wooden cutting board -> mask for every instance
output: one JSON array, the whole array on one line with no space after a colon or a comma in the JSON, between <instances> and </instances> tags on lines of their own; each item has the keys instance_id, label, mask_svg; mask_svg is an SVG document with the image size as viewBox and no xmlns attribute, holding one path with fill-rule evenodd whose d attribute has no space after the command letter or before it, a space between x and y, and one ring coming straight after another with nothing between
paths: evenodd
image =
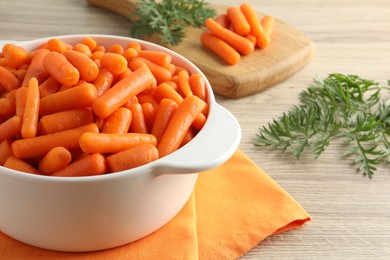
<instances>
[{"instance_id":1,"label":"wooden cutting board","mask_svg":"<svg viewBox=\"0 0 390 260\"><path fill-rule=\"evenodd\" d=\"M206 28L187 28L186 36L180 44L176 46L166 46L184 56L201 69L208 79L213 89L215 94L230 98L238 98L257 93L284 80L308 64L313 57L315 52L315 43L303 34L303 33L279 20L276 18L275 25L271 39L270 45L264 49L256 49L254 53L248 56L242 56L240 62L235 65L228 65L212 52L201 45L200 38L201 34ZM117 13L126 17L134 11L134 3L138 0L86 0L91 4ZM218 13L226 13L227 6L222 6L210 5L210 7L215 8ZM161 44L158 39L148 38L148 40ZM265 15L258 13L259 19Z\"/></svg>"}]
</instances>

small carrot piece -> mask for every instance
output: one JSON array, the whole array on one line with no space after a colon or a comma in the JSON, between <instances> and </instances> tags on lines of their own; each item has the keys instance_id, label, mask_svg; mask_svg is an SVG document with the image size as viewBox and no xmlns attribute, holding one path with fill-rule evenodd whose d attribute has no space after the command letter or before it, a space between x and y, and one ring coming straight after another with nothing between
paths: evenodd
<instances>
[{"instance_id":1,"label":"small carrot piece","mask_svg":"<svg viewBox=\"0 0 390 260\"><path fill-rule=\"evenodd\" d=\"M241 58L239 53L232 47L227 43L216 36L213 33L209 32L203 32L200 39L204 46L212 51L225 61L227 64L232 65L237 64Z\"/></svg>"},{"instance_id":2,"label":"small carrot piece","mask_svg":"<svg viewBox=\"0 0 390 260\"><path fill-rule=\"evenodd\" d=\"M98 96L100 96L106 91L110 88L114 78L113 74L108 70L106 69L101 69L98 74L97 78L95 79L93 83L97 90Z\"/></svg>"},{"instance_id":3,"label":"small carrot piece","mask_svg":"<svg viewBox=\"0 0 390 260\"><path fill-rule=\"evenodd\" d=\"M79 81L80 75L79 71L67 60L65 56L59 53L55 52L49 52L44 58L42 62L44 69L52 76L58 81L62 84L67 87L73 86L75 84Z\"/></svg>"},{"instance_id":4,"label":"small carrot piece","mask_svg":"<svg viewBox=\"0 0 390 260\"><path fill-rule=\"evenodd\" d=\"M249 4L245 2L240 5L240 8L250 26L250 31L252 35L256 37L256 38L261 36L263 33L263 28L257 16L257 14L253 7Z\"/></svg>"},{"instance_id":5,"label":"small carrot piece","mask_svg":"<svg viewBox=\"0 0 390 260\"><path fill-rule=\"evenodd\" d=\"M185 70L181 70L178 75L179 79L179 87L180 89L186 97L192 95L193 95L190 84L189 79L189 73Z\"/></svg>"},{"instance_id":6,"label":"small carrot piece","mask_svg":"<svg viewBox=\"0 0 390 260\"><path fill-rule=\"evenodd\" d=\"M15 114L21 118L23 118L23 116L25 109L27 96L28 88L26 87L21 87L17 89L15 93Z\"/></svg>"},{"instance_id":7,"label":"small carrot piece","mask_svg":"<svg viewBox=\"0 0 390 260\"><path fill-rule=\"evenodd\" d=\"M107 164L110 172L117 172L141 166L156 160L159 158L158 150L155 146L148 144L143 144L117 153L109 156L106 159Z\"/></svg>"},{"instance_id":8,"label":"small carrot piece","mask_svg":"<svg viewBox=\"0 0 390 260\"><path fill-rule=\"evenodd\" d=\"M133 133L118 134L98 133L87 132L81 135L79 142L81 148L83 152L88 153L116 153L141 144L150 144L156 146L157 141L154 136L149 134Z\"/></svg>"},{"instance_id":9,"label":"small carrot piece","mask_svg":"<svg viewBox=\"0 0 390 260\"><path fill-rule=\"evenodd\" d=\"M139 57L146 59L162 67L167 68L168 68L168 65L171 64L172 58L172 56L166 53L162 52L153 51L147 50L140 50L138 54Z\"/></svg>"},{"instance_id":10,"label":"small carrot piece","mask_svg":"<svg viewBox=\"0 0 390 260\"><path fill-rule=\"evenodd\" d=\"M136 60L144 62L150 70L154 76L157 82L157 84L170 80L172 77L171 71L149 60L139 57L138 57L133 60L133 61L137 61ZM131 66L130 69L132 69Z\"/></svg>"},{"instance_id":11,"label":"small carrot piece","mask_svg":"<svg viewBox=\"0 0 390 260\"><path fill-rule=\"evenodd\" d=\"M173 115L157 147L161 158L177 150L182 142L186 133L197 116L199 115L206 104L204 101L197 97L192 95L185 98L176 111Z\"/></svg>"},{"instance_id":12,"label":"small carrot piece","mask_svg":"<svg viewBox=\"0 0 390 260\"><path fill-rule=\"evenodd\" d=\"M124 50L123 54L122 54L126 59L129 64L134 58L138 57L138 51L133 48L126 48L128 49Z\"/></svg>"},{"instance_id":13,"label":"small carrot piece","mask_svg":"<svg viewBox=\"0 0 390 260\"><path fill-rule=\"evenodd\" d=\"M130 126L130 131L134 133L142 133L146 134L149 132L146 123L145 118L143 113L142 106L140 103L136 103L131 105L130 105L129 109L131 110L132 114L132 120Z\"/></svg>"},{"instance_id":14,"label":"small carrot piece","mask_svg":"<svg viewBox=\"0 0 390 260\"><path fill-rule=\"evenodd\" d=\"M219 14L221 15L217 15L214 20L223 27L225 28L229 28L230 26L230 21L227 15L225 14Z\"/></svg>"},{"instance_id":15,"label":"small carrot piece","mask_svg":"<svg viewBox=\"0 0 390 260\"><path fill-rule=\"evenodd\" d=\"M118 75L122 73L126 70L128 64L126 59L122 55L115 53L105 53L100 59L100 64L102 68L106 68L115 75Z\"/></svg>"},{"instance_id":16,"label":"small carrot piece","mask_svg":"<svg viewBox=\"0 0 390 260\"><path fill-rule=\"evenodd\" d=\"M97 47L97 42L93 39L90 37L86 37L82 39L82 43L87 46L88 46L91 52L94 52L96 47Z\"/></svg>"},{"instance_id":17,"label":"small carrot piece","mask_svg":"<svg viewBox=\"0 0 390 260\"><path fill-rule=\"evenodd\" d=\"M56 92L60 89L61 85L54 77L49 77L41 84L39 86L40 97L42 98L52 94Z\"/></svg>"},{"instance_id":18,"label":"small carrot piece","mask_svg":"<svg viewBox=\"0 0 390 260\"><path fill-rule=\"evenodd\" d=\"M249 34L251 30L250 24L248 22L245 16L241 10L241 9L235 6L230 6L227 10L227 15L232 24L234 32L242 36L245 36Z\"/></svg>"},{"instance_id":19,"label":"small carrot piece","mask_svg":"<svg viewBox=\"0 0 390 260\"><path fill-rule=\"evenodd\" d=\"M156 114L157 106L153 105L152 103L146 102L141 104L142 110L143 113L146 126L146 130L147 129L151 130L153 125L154 119Z\"/></svg>"},{"instance_id":20,"label":"small carrot piece","mask_svg":"<svg viewBox=\"0 0 390 260\"><path fill-rule=\"evenodd\" d=\"M20 117L18 116L13 116L4 122L0 124L0 141L1 141L12 138L13 137L19 134L21 129L22 123L22 121Z\"/></svg>"},{"instance_id":21,"label":"small carrot piece","mask_svg":"<svg viewBox=\"0 0 390 260\"><path fill-rule=\"evenodd\" d=\"M15 107L15 102L8 98L0 98L0 114L2 115L13 116L15 113L16 108Z\"/></svg>"},{"instance_id":22,"label":"small carrot piece","mask_svg":"<svg viewBox=\"0 0 390 260\"><path fill-rule=\"evenodd\" d=\"M52 38L47 41L47 43L46 48L51 51L58 52L58 53L62 53L67 50L71 48L72 47L68 44L67 44L61 40L56 38Z\"/></svg>"},{"instance_id":23,"label":"small carrot piece","mask_svg":"<svg viewBox=\"0 0 390 260\"><path fill-rule=\"evenodd\" d=\"M22 122L21 135L25 138L29 138L34 137L37 133L38 124L40 96L39 95L38 81L36 78L32 78L29 82L28 90L26 98L26 104Z\"/></svg>"},{"instance_id":24,"label":"small carrot piece","mask_svg":"<svg viewBox=\"0 0 390 260\"><path fill-rule=\"evenodd\" d=\"M263 27L263 34L257 38L257 46L260 48L266 48L269 44L271 40L271 36L275 22L275 20L273 16L271 16L267 15L269 16L264 16L261 20L261 24Z\"/></svg>"},{"instance_id":25,"label":"small carrot piece","mask_svg":"<svg viewBox=\"0 0 390 260\"><path fill-rule=\"evenodd\" d=\"M131 97L135 96L141 92L146 89L156 81L148 68L140 68L127 77L121 80L94 101L93 105L93 109L96 115L100 117L105 118L114 112L118 108L124 105Z\"/></svg>"},{"instance_id":26,"label":"small carrot piece","mask_svg":"<svg viewBox=\"0 0 390 260\"><path fill-rule=\"evenodd\" d=\"M12 141L11 139L7 139L0 142L0 165L4 165L5 162L8 157L13 155L11 145L12 145Z\"/></svg>"},{"instance_id":27,"label":"small carrot piece","mask_svg":"<svg viewBox=\"0 0 390 260\"><path fill-rule=\"evenodd\" d=\"M105 119L104 123L101 130L102 133L107 133L124 134L128 132L132 119L132 113L130 109L123 107L118 108L118 109Z\"/></svg>"},{"instance_id":28,"label":"small carrot piece","mask_svg":"<svg viewBox=\"0 0 390 260\"><path fill-rule=\"evenodd\" d=\"M86 132L94 132L98 134L99 130L96 123L90 124L75 128L46 135L37 136L32 138L25 139L21 139L17 140L12 143L12 149L15 157L20 158L31 158L43 156L49 151L55 147L60 146L64 147L70 151L75 150L79 148L79 140L81 135Z\"/></svg>"},{"instance_id":29,"label":"small carrot piece","mask_svg":"<svg viewBox=\"0 0 390 260\"><path fill-rule=\"evenodd\" d=\"M42 159L39 163L38 168L39 172L46 175L50 175L66 167L70 163L72 159L72 155L71 154L66 148L62 147L56 147L52 149L42 158Z\"/></svg>"},{"instance_id":30,"label":"small carrot piece","mask_svg":"<svg viewBox=\"0 0 390 260\"><path fill-rule=\"evenodd\" d=\"M73 50L78 52L86 54L89 57L93 56L92 55L92 53L89 47L89 46L86 45L82 43L78 43L73 46Z\"/></svg>"},{"instance_id":31,"label":"small carrot piece","mask_svg":"<svg viewBox=\"0 0 390 260\"><path fill-rule=\"evenodd\" d=\"M3 89L8 92L13 91L11 90L16 89L20 86L20 82L16 76L6 69L4 67L0 66L0 90Z\"/></svg>"},{"instance_id":32,"label":"small carrot piece","mask_svg":"<svg viewBox=\"0 0 390 260\"><path fill-rule=\"evenodd\" d=\"M122 46L117 44L113 44L115 45L111 45L107 50L108 53L112 53L123 54L124 50Z\"/></svg>"},{"instance_id":33,"label":"small carrot piece","mask_svg":"<svg viewBox=\"0 0 390 260\"><path fill-rule=\"evenodd\" d=\"M206 27L216 36L231 46L236 50L241 53L245 55L249 55L249 54L253 53L254 49L253 45L248 39L233 32L228 29L224 28L216 22L211 18L207 18L205 22Z\"/></svg>"},{"instance_id":34,"label":"small carrot piece","mask_svg":"<svg viewBox=\"0 0 390 260\"><path fill-rule=\"evenodd\" d=\"M39 132L44 135L48 134L62 131L70 129L89 124L93 122L93 114L91 109L85 109L77 109L67 110L43 116L39 121Z\"/></svg>"},{"instance_id":35,"label":"small carrot piece","mask_svg":"<svg viewBox=\"0 0 390 260\"><path fill-rule=\"evenodd\" d=\"M4 167L15 170L28 173L36 174L40 174L39 171L32 166L28 163L24 161L13 156L11 156L7 158L4 164Z\"/></svg>"},{"instance_id":36,"label":"small carrot piece","mask_svg":"<svg viewBox=\"0 0 390 260\"><path fill-rule=\"evenodd\" d=\"M134 41L134 42L129 43L127 47L128 48L133 48L138 51L138 52L142 50L142 47L140 43Z\"/></svg>"},{"instance_id":37,"label":"small carrot piece","mask_svg":"<svg viewBox=\"0 0 390 260\"><path fill-rule=\"evenodd\" d=\"M28 52L23 48L22 47L11 44L5 44L9 46L4 46L3 49L4 50L3 53L7 66L17 69L18 68L27 62L28 56Z\"/></svg>"},{"instance_id":38,"label":"small carrot piece","mask_svg":"<svg viewBox=\"0 0 390 260\"><path fill-rule=\"evenodd\" d=\"M102 56L103 56L105 52L101 51L94 51L91 56L90 59L94 61L99 60L100 60Z\"/></svg>"},{"instance_id":39,"label":"small carrot piece","mask_svg":"<svg viewBox=\"0 0 390 260\"><path fill-rule=\"evenodd\" d=\"M172 116L177 109L178 108L178 104L174 101L173 100L165 98L161 100L156 112L155 119L152 127L151 134L155 136L157 140L158 144Z\"/></svg>"},{"instance_id":40,"label":"small carrot piece","mask_svg":"<svg viewBox=\"0 0 390 260\"><path fill-rule=\"evenodd\" d=\"M27 87L30 79L33 78L37 78L38 82L41 83L48 77L48 73L43 66L43 60L48 53L50 53L50 51L46 49L39 49L35 51L34 52L31 61L30 65L27 70L25 77L21 85Z\"/></svg>"},{"instance_id":41,"label":"small carrot piece","mask_svg":"<svg viewBox=\"0 0 390 260\"><path fill-rule=\"evenodd\" d=\"M244 37L248 38L247 39L251 41L254 46L258 45L257 44L257 40L256 36L255 36L251 34L248 35Z\"/></svg>"},{"instance_id":42,"label":"small carrot piece","mask_svg":"<svg viewBox=\"0 0 390 260\"><path fill-rule=\"evenodd\" d=\"M180 147L184 146L185 145L191 141L194 137L195 136L194 131L192 127L190 127L186 133L183 139L181 145L180 143Z\"/></svg>"},{"instance_id":43,"label":"small carrot piece","mask_svg":"<svg viewBox=\"0 0 390 260\"><path fill-rule=\"evenodd\" d=\"M42 116L53 113L72 109L76 109L83 108L91 106L94 102L97 96L97 91L93 84L88 83L84 83L84 84L59 92L53 94L45 97L40 100L40 116Z\"/></svg>"},{"instance_id":44,"label":"small carrot piece","mask_svg":"<svg viewBox=\"0 0 390 260\"><path fill-rule=\"evenodd\" d=\"M92 154L73 162L66 167L52 174L51 176L73 177L82 176L87 176L98 175L106 173L107 171L105 160L104 156L100 154Z\"/></svg>"},{"instance_id":45,"label":"small carrot piece","mask_svg":"<svg viewBox=\"0 0 390 260\"><path fill-rule=\"evenodd\" d=\"M206 101L207 97L206 84L206 82L202 75L195 73L196 74L192 74L189 78L190 87L194 95L197 96L204 101Z\"/></svg>"},{"instance_id":46,"label":"small carrot piece","mask_svg":"<svg viewBox=\"0 0 390 260\"><path fill-rule=\"evenodd\" d=\"M161 102L162 99L167 98L171 99L177 103L178 104L180 104L183 100L183 99L179 93L169 85L166 83L162 83L155 89L154 94L154 95L159 102Z\"/></svg>"},{"instance_id":47,"label":"small carrot piece","mask_svg":"<svg viewBox=\"0 0 390 260\"><path fill-rule=\"evenodd\" d=\"M86 54L82 53L72 50L68 50L63 53L63 54L70 63L79 71L80 77L82 79L86 81L87 82L91 82L95 80L98 75L99 71L99 69L96 63L87 56Z\"/></svg>"}]
</instances>

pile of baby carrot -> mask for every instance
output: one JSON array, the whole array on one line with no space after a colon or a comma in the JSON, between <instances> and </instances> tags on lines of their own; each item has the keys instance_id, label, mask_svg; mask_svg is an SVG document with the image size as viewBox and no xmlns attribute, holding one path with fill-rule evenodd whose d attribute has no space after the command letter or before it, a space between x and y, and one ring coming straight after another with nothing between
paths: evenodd
<instances>
[{"instance_id":1,"label":"pile of baby carrot","mask_svg":"<svg viewBox=\"0 0 390 260\"><path fill-rule=\"evenodd\" d=\"M265 49L270 43L272 33L275 21L273 16L268 15L259 19L255 10L249 3L242 3L239 7L231 6L227 9L226 13L218 15L215 19L210 18L206 19L205 24L208 30L203 33L200 38L203 45L212 51L225 61L228 65L233 65L239 62L242 55L250 55L258 48Z\"/></svg>"},{"instance_id":2,"label":"pile of baby carrot","mask_svg":"<svg viewBox=\"0 0 390 260\"><path fill-rule=\"evenodd\" d=\"M166 53L146 50L137 42L132 42L127 46L115 45L103 46L90 37L86 37L75 45L70 45L59 39L52 38L33 51L27 51L23 48L12 44L5 45L0 54L0 165L9 168L29 173L56 176L82 176L112 173L140 166L172 153L191 140L205 124L208 110L205 80L200 74L191 74L188 70L172 63L172 57Z\"/></svg>"}]
</instances>

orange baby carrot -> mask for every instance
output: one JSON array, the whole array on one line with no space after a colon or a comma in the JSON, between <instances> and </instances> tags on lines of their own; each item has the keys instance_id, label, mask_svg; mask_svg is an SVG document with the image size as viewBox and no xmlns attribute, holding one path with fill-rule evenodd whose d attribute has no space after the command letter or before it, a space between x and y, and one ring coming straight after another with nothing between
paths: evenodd
<instances>
[{"instance_id":1,"label":"orange baby carrot","mask_svg":"<svg viewBox=\"0 0 390 260\"><path fill-rule=\"evenodd\" d=\"M252 43L247 39L233 32L228 29L224 28L216 22L211 18L207 18L205 22L206 27L216 36L231 46L236 50L241 53L245 55L248 55L254 52L254 47Z\"/></svg>"},{"instance_id":2,"label":"orange baby carrot","mask_svg":"<svg viewBox=\"0 0 390 260\"><path fill-rule=\"evenodd\" d=\"M105 53L100 59L100 64L102 68L106 68L115 75L117 75L123 73L126 69L128 64L126 59L121 55L116 53Z\"/></svg>"},{"instance_id":3,"label":"orange baby carrot","mask_svg":"<svg viewBox=\"0 0 390 260\"><path fill-rule=\"evenodd\" d=\"M73 177L82 176L87 176L98 175L103 174L107 172L104 155L99 154L92 154L73 162L66 167L52 174L51 176Z\"/></svg>"},{"instance_id":4,"label":"orange baby carrot","mask_svg":"<svg viewBox=\"0 0 390 260\"><path fill-rule=\"evenodd\" d=\"M93 122L93 113L91 109L74 109L70 110L67 110L43 116L39 121L39 132L44 135L74 128L84 125L89 124Z\"/></svg>"},{"instance_id":5,"label":"orange baby carrot","mask_svg":"<svg viewBox=\"0 0 390 260\"><path fill-rule=\"evenodd\" d=\"M40 100L40 109L39 111L41 116L61 111L73 109L83 108L91 106L95 100L97 96L97 91L93 84L88 83L84 83L84 84L62 91L53 94L45 97Z\"/></svg>"},{"instance_id":6,"label":"orange baby carrot","mask_svg":"<svg viewBox=\"0 0 390 260\"><path fill-rule=\"evenodd\" d=\"M172 78L172 74L171 73L168 69L158 65L155 63L149 60L139 57L138 57L133 60L133 61L137 61L136 60L144 62L148 67L154 76L157 82L157 84L170 80ZM132 69L131 66L130 69Z\"/></svg>"},{"instance_id":7,"label":"orange baby carrot","mask_svg":"<svg viewBox=\"0 0 390 260\"><path fill-rule=\"evenodd\" d=\"M207 97L206 86L206 82L204 78L199 74L193 74L189 77L189 81L191 89L193 94L197 96L204 101L206 101Z\"/></svg>"},{"instance_id":8,"label":"orange baby carrot","mask_svg":"<svg viewBox=\"0 0 390 260\"><path fill-rule=\"evenodd\" d=\"M6 44L3 48L3 53L7 66L17 69L18 68L22 65L26 63L28 58L28 52L23 48L22 47L11 44Z\"/></svg>"},{"instance_id":9,"label":"orange baby carrot","mask_svg":"<svg viewBox=\"0 0 390 260\"><path fill-rule=\"evenodd\" d=\"M185 70L181 70L178 75L179 79L179 87L182 92L183 92L184 96L188 96L193 95L190 84L189 79L189 73Z\"/></svg>"},{"instance_id":10,"label":"orange baby carrot","mask_svg":"<svg viewBox=\"0 0 390 260\"><path fill-rule=\"evenodd\" d=\"M177 150L180 146L186 133L197 116L200 114L206 103L197 97L192 95L185 98L176 111L173 115L157 147L159 152L159 156L163 157Z\"/></svg>"},{"instance_id":11,"label":"orange baby carrot","mask_svg":"<svg viewBox=\"0 0 390 260\"><path fill-rule=\"evenodd\" d=\"M72 86L77 83L80 77L79 71L67 60L65 56L59 53L55 52L49 52L44 58L42 62L44 69L52 76L58 81L62 84L67 87Z\"/></svg>"},{"instance_id":12,"label":"orange baby carrot","mask_svg":"<svg viewBox=\"0 0 390 260\"><path fill-rule=\"evenodd\" d=\"M132 120L130 126L130 132L137 133L144 133L144 134L148 133L148 129L146 125L145 118L143 113L142 106L140 103L137 103L130 105L129 109L131 110L132 114Z\"/></svg>"},{"instance_id":13,"label":"orange baby carrot","mask_svg":"<svg viewBox=\"0 0 390 260\"><path fill-rule=\"evenodd\" d=\"M230 21L227 15L225 14L219 14L221 15L217 15L214 20L223 27L225 28L229 28L230 26Z\"/></svg>"},{"instance_id":14,"label":"orange baby carrot","mask_svg":"<svg viewBox=\"0 0 390 260\"><path fill-rule=\"evenodd\" d=\"M21 139L17 140L12 143L12 149L15 157L20 158L31 158L44 156L49 151L55 147L60 146L64 147L70 151L75 150L79 148L79 140L81 135L86 132L94 132L98 133L100 131L95 123L90 124L75 128L46 135L37 136L32 138L25 139Z\"/></svg>"},{"instance_id":15,"label":"orange baby carrot","mask_svg":"<svg viewBox=\"0 0 390 260\"><path fill-rule=\"evenodd\" d=\"M71 154L66 148L62 147L56 147L52 149L42 158L42 159L39 163L38 168L39 172L46 175L50 175L64 168L70 163L72 159L72 155Z\"/></svg>"},{"instance_id":16,"label":"orange baby carrot","mask_svg":"<svg viewBox=\"0 0 390 260\"><path fill-rule=\"evenodd\" d=\"M274 17L272 16L264 16L261 20L261 24L263 27L263 34L257 38L257 46L260 48L264 48L268 46L271 40L271 36L273 29L275 21Z\"/></svg>"},{"instance_id":17,"label":"orange baby carrot","mask_svg":"<svg viewBox=\"0 0 390 260\"><path fill-rule=\"evenodd\" d=\"M225 61L228 65L233 65L239 62L240 58L241 58L239 53L232 47L227 43L216 36L213 33L209 32L205 32L201 35L200 39L202 43L204 46L212 51Z\"/></svg>"},{"instance_id":18,"label":"orange baby carrot","mask_svg":"<svg viewBox=\"0 0 390 260\"><path fill-rule=\"evenodd\" d=\"M103 56L105 52L101 51L94 51L91 56L90 59L94 61L96 60L100 60L102 56Z\"/></svg>"},{"instance_id":19,"label":"orange baby carrot","mask_svg":"<svg viewBox=\"0 0 390 260\"><path fill-rule=\"evenodd\" d=\"M158 159L159 157L158 151L156 147L150 144L142 144L137 146L117 153L109 156L105 159L107 163L109 172L117 172L133 168L149 163Z\"/></svg>"},{"instance_id":20,"label":"orange baby carrot","mask_svg":"<svg viewBox=\"0 0 390 260\"><path fill-rule=\"evenodd\" d=\"M151 134L155 136L157 140L157 144L158 143L166 128L172 116L177 109L178 108L178 104L174 101L173 100L165 98L161 100L156 112L155 119L152 127Z\"/></svg>"},{"instance_id":21,"label":"orange baby carrot","mask_svg":"<svg viewBox=\"0 0 390 260\"><path fill-rule=\"evenodd\" d=\"M26 104L23 116L22 126L21 131L21 135L25 138L30 138L35 136L37 132L38 121L39 111L39 104L40 98L39 93L38 82L36 78L32 78L29 82L28 90L26 98Z\"/></svg>"},{"instance_id":22,"label":"orange baby carrot","mask_svg":"<svg viewBox=\"0 0 390 260\"><path fill-rule=\"evenodd\" d=\"M52 38L47 41L47 43L46 48L51 51L58 52L58 53L62 53L68 49L69 49L72 47L68 44L67 44L61 40L56 38Z\"/></svg>"},{"instance_id":23,"label":"orange baby carrot","mask_svg":"<svg viewBox=\"0 0 390 260\"><path fill-rule=\"evenodd\" d=\"M156 146L156 138L152 135L148 134L134 133L116 134L98 133L90 133L84 133L80 138L79 143L81 148L83 152L88 153L114 153L125 150L129 148L134 147L141 144L150 144Z\"/></svg>"},{"instance_id":24,"label":"orange baby carrot","mask_svg":"<svg viewBox=\"0 0 390 260\"><path fill-rule=\"evenodd\" d=\"M101 130L102 133L108 133L123 134L128 132L132 119L132 113L130 109L123 107L118 108L118 109L105 119L104 123Z\"/></svg>"},{"instance_id":25,"label":"orange baby carrot","mask_svg":"<svg viewBox=\"0 0 390 260\"><path fill-rule=\"evenodd\" d=\"M4 67L0 66L0 93L2 88L3 89L8 92L19 87L20 86L20 82L16 76L6 69Z\"/></svg>"},{"instance_id":26,"label":"orange baby carrot","mask_svg":"<svg viewBox=\"0 0 390 260\"><path fill-rule=\"evenodd\" d=\"M257 14L253 7L249 4L245 2L240 5L240 8L245 17L248 22L250 26L250 33L256 37L258 37L262 35L263 33L263 29L257 16Z\"/></svg>"},{"instance_id":27,"label":"orange baby carrot","mask_svg":"<svg viewBox=\"0 0 390 260\"><path fill-rule=\"evenodd\" d=\"M97 47L97 42L93 39L90 37L85 37L84 39L83 37L82 43L87 46L88 46L91 52L94 52L96 47Z\"/></svg>"},{"instance_id":28,"label":"orange baby carrot","mask_svg":"<svg viewBox=\"0 0 390 260\"><path fill-rule=\"evenodd\" d=\"M248 38L247 39L251 41L254 46L256 46L257 42L257 40L256 36L255 36L251 34L248 35L244 37Z\"/></svg>"},{"instance_id":29,"label":"orange baby carrot","mask_svg":"<svg viewBox=\"0 0 390 260\"><path fill-rule=\"evenodd\" d=\"M154 120L156 113L157 106L153 105L152 103L146 102L141 104L142 110L143 113L146 126L146 130L147 129L151 130L153 125Z\"/></svg>"},{"instance_id":30,"label":"orange baby carrot","mask_svg":"<svg viewBox=\"0 0 390 260\"><path fill-rule=\"evenodd\" d=\"M101 51L105 53L106 52L106 48L105 47L101 45L97 45L94 50L96 52L97 51Z\"/></svg>"},{"instance_id":31,"label":"orange baby carrot","mask_svg":"<svg viewBox=\"0 0 390 260\"><path fill-rule=\"evenodd\" d=\"M142 103L140 104L146 103L150 103L154 106L158 106L158 102L153 94L148 93L148 94L141 93L137 95L138 101L138 103Z\"/></svg>"},{"instance_id":32,"label":"orange baby carrot","mask_svg":"<svg viewBox=\"0 0 390 260\"><path fill-rule=\"evenodd\" d=\"M195 136L194 131L192 127L190 127L186 133L183 139L181 145L180 143L180 147L184 146L186 144L191 141L194 137Z\"/></svg>"},{"instance_id":33,"label":"orange baby carrot","mask_svg":"<svg viewBox=\"0 0 390 260\"><path fill-rule=\"evenodd\" d=\"M101 69L98 74L97 78L95 79L93 83L97 90L98 96L100 96L106 91L110 88L114 78L113 74L108 70L106 69Z\"/></svg>"},{"instance_id":34,"label":"orange baby carrot","mask_svg":"<svg viewBox=\"0 0 390 260\"><path fill-rule=\"evenodd\" d=\"M96 63L87 56L86 54L82 53L72 50L68 50L63 53L63 54L70 63L78 70L80 74L80 78L86 81L87 82L91 82L95 80L98 75L99 71L99 69Z\"/></svg>"},{"instance_id":35,"label":"orange baby carrot","mask_svg":"<svg viewBox=\"0 0 390 260\"><path fill-rule=\"evenodd\" d=\"M13 155L11 145L12 145L12 141L11 139L7 139L0 142L0 165L4 165L5 162L8 157Z\"/></svg>"},{"instance_id":36,"label":"orange baby carrot","mask_svg":"<svg viewBox=\"0 0 390 260\"><path fill-rule=\"evenodd\" d=\"M123 54L122 54L126 59L129 64L134 58L138 57L138 51L133 48L126 48L128 49L124 50Z\"/></svg>"},{"instance_id":37,"label":"orange baby carrot","mask_svg":"<svg viewBox=\"0 0 390 260\"><path fill-rule=\"evenodd\" d=\"M111 45L107 50L107 52L112 53L122 54L124 51L123 47L121 45L115 44L113 45Z\"/></svg>"},{"instance_id":38,"label":"orange baby carrot","mask_svg":"<svg viewBox=\"0 0 390 260\"><path fill-rule=\"evenodd\" d=\"M94 101L93 105L93 109L96 115L100 117L105 118L115 111L118 108L124 105L131 97L135 96L152 85L156 81L148 68L140 68L127 77L121 80Z\"/></svg>"},{"instance_id":39,"label":"orange baby carrot","mask_svg":"<svg viewBox=\"0 0 390 260\"><path fill-rule=\"evenodd\" d=\"M155 89L154 94L154 95L158 101L161 101L162 99L167 98L171 99L177 103L178 104L180 104L183 100L183 99L179 93L169 85L166 83L162 83Z\"/></svg>"},{"instance_id":40,"label":"orange baby carrot","mask_svg":"<svg viewBox=\"0 0 390 260\"><path fill-rule=\"evenodd\" d=\"M21 129L22 123L22 121L20 117L18 116L13 116L4 122L0 124L0 141L2 141L13 137L19 134Z\"/></svg>"},{"instance_id":41,"label":"orange baby carrot","mask_svg":"<svg viewBox=\"0 0 390 260\"><path fill-rule=\"evenodd\" d=\"M32 166L28 163L20 159L13 157L15 156L12 156L8 157L4 164L4 167L15 170L28 173L36 174L40 174L39 171Z\"/></svg>"},{"instance_id":42,"label":"orange baby carrot","mask_svg":"<svg viewBox=\"0 0 390 260\"><path fill-rule=\"evenodd\" d=\"M89 57L93 56L92 55L92 53L89 47L89 46L86 45L82 43L78 43L73 46L73 50L78 52L86 54Z\"/></svg>"},{"instance_id":43,"label":"orange baby carrot","mask_svg":"<svg viewBox=\"0 0 390 260\"><path fill-rule=\"evenodd\" d=\"M147 50L140 50L138 54L139 57L144 58L162 67L167 68L168 68L168 65L171 64L172 58L172 56L166 53L162 52L153 51Z\"/></svg>"},{"instance_id":44,"label":"orange baby carrot","mask_svg":"<svg viewBox=\"0 0 390 260\"><path fill-rule=\"evenodd\" d=\"M61 85L54 77L49 77L41 84L39 86L40 97L42 98L52 94L56 92L60 89Z\"/></svg>"},{"instance_id":45,"label":"orange baby carrot","mask_svg":"<svg viewBox=\"0 0 390 260\"><path fill-rule=\"evenodd\" d=\"M35 51L34 52L31 61L30 65L27 70L25 77L22 83L22 86L28 86L28 83L31 78L37 78L38 82L41 83L48 77L48 73L43 66L43 60L48 53L50 53L50 51L46 49L39 49Z\"/></svg>"},{"instance_id":46,"label":"orange baby carrot","mask_svg":"<svg viewBox=\"0 0 390 260\"><path fill-rule=\"evenodd\" d=\"M16 110L15 106L15 102L8 98L0 98L0 114L3 115L11 116L15 115L15 110Z\"/></svg>"},{"instance_id":47,"label":"orange baby carrot","mask_svg":"<svg viewBox=\"0 0 390 260\"><path fill-rule=\"evenodd\" d=\"M15 93L15 114L21 118L22 118L25 110L27 96L28 88L26 87L21 87L17 89Z\"/></svg>"},{"instance_id":48,"label":"orange baby carrot","mask_svg":"<svg viewBox=\"0 0 390 260\"><path fill-rule=\"evenodd\" d=\"M129 43L127 47L128 48L133 48L138 51L138 52L142 50L142 48L140 44L140 43L134 41L134 42Z\"/></svg>"},{"instance_id":49,"label":"orange baby carrot","mask_svg":"<svg viewBox=\"0 0 390 260\"><path fill-rule=\"evenodd\" d=\"M227 15L232 24L234 32L242 36L245 36L249 34L251 30L250 24L248 22L241 9L235 6L232 6L227 9Z\"/></svg>"}]
</instances>

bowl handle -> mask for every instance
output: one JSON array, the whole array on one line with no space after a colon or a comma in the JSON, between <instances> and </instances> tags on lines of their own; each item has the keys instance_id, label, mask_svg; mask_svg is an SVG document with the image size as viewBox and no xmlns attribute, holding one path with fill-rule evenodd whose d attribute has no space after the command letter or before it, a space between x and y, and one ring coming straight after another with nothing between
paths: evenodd
<instances>
[{"instance_id":1,"label":"bowl handle","mask_svg":"<svg viewBox=\"0 0 390 260\"><path fill-rule=\"evenodd\" d=\"M157 161L153 171L156 175L169 174L197 173L203 171L211 169L223 163L229 159L237 149L241 139L241 129L237 120L230 112L220 105L215 103L203 129L188 143L184 146L180 148L180 151L174 152Z\"/></svg>"}]
</instances>

